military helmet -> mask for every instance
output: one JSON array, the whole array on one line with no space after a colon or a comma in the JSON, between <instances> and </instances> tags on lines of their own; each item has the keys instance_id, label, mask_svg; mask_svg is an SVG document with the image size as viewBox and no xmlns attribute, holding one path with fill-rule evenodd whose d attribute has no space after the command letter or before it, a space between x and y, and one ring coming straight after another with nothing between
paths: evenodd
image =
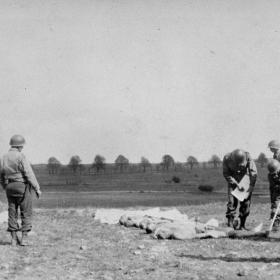
<instances>
[{"instance_id":1,"label":"military helmet","mask_svg":"<svg viewBox=\"0 0 280 280\"><path fill-rule=\"evenodd\" d=\"M244 163L246 159L246 155L245 151L241 150L242 149L237 149L233 151L232 154L232 158L234 161L235 162L238 164Z\"/></svg>"},{"instance_id":2,"label":"military helmet","mask_svg":"<svg viewBox=\"0 0 280 280\"><path fill-rule=\"evenodd\" d=\"M268 148L280 149L280 142L277 140L271 140L268 144Z\"/></svg>"},{"instance_id":3,"label":"military helmet","mask_svg":"<svg viewBox=\"0 0 280 280\"><path fill-rule=\"evenodd\" d=\"M280 170L280 162L278 160L273 159L269 160L269 161L267 165L267 168L270 173L274 173L279 170Z\"/></svg>"},{"instance_id":4,"label":"military helmet","mask_svg":"<svg viewBox=\"0 0 280 280\"><path fill-rule=\"evenodd\" d=\"M25 144L25 140L23 136L19 135L15 135L11 137L10 142L10 146L19 147L24 146Z\"/></svg>"}]
</instances>

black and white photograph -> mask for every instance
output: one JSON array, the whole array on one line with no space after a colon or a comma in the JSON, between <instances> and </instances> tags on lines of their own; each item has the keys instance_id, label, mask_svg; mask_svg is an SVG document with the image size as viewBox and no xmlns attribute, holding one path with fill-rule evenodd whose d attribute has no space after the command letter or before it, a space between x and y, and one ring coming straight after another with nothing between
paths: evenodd
<instances>
[{"instance_id":1,"label":"black and white photograph","mask_svg":"<svg viewBox=\"0 0 280 280\"><path fill-rule=\"evenodd\" d=\"M0 4L0 247L0 279L15 280L274 280L280 279L280 129L280 7L280 2L275 0L12 0L2 0Z\"/></svg>"}]
</instances>

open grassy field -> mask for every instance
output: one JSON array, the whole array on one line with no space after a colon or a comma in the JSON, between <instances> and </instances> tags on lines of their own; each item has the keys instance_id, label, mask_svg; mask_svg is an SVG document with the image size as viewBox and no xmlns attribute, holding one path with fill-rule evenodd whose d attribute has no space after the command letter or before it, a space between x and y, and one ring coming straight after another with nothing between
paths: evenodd
<instances>
[{"instance_id":1,"label":"open grassy field","mask_svg":"<svg viewBox=\"0 0 280 280\"><path fill-rule=\"evenodd\" d=\"M146 206L151 207L158 206L162 207L169 206L182 206L203 204L213 202L223 202L226 204L227 197L226 193L217 192L213 193L206 193L198 191L194 192L138 192L125 192L115 191L117 192L108 191L106 192L44 192L40 200L34 199L34 206L41 208L68 208L75 207L79 208L84 207L102 207L107 208L116 207L118 208L127 207ZM252 202L269 203L269 195L255 195L253 195ZM6 197L3 191L0 195L0 201L6 202Z\"/></svg>"},{"instance_id":2,"label":"open grassy field","mask_svg":"<svg viewBox=\"0 0 280 280\"><path fill-rule=\"evenodd\" d=\"M74 175L70 172L66 173L52 175L48 174L46 167L34 170L42 187L43 194L40 200L35 200L35 207L51 208L80 207L123 207L146 206L175 206L199 204L222 201L226 204L227 194L227 187L223 177L221 168L209 168L205 169L201 168L187 169L183 171L155 172L132 172L116 173L110 172L103 174L90 174ZM268 203L269 199L268 183L266 179L266 170L259 168L259 178L254 192L253 201ZM197 187L202 184L212 185L214 189L213 193L202 192ZM173 175L180 178L180 182L175 184L172 180ZM6 201L5 195L2 191L0 194L0 200L4 202Z\"/></svg>"},{"instance_id":3,"label":"open grassy field","mask_svg":"<svg viewBox=\"0 0 280 280\"><path fill-rule=\"evenodd\" d=\"M145 172L126 172L122 173L112 170L108 170L104 173L99 174L93 173L89 173L85 171L80 175L79 172L75 175L69 170L50 175L45 166L39 168L35 166L34 169L40 183L43 191L120 191L197 191L199 184L205 184L213 186L215 191L219 191L223 192L226 188L226 184L222 174L222 168L195 168L191 171L188 167L180 171L169 170L171 171L152 171L148 170ZM256 187L256 192L266 192L268 189L267 172L265 168L258 167L259 175ZM175 176L181 179L179 183L174 183L171 178Z\"/></svg>"},{"instance_id":4,"label":"open grassy field","mask_svg":"<svg viewBox=\"0 0 280 280\"><path fill-rule=\"evenodd\" d=\"M115 207L119 208L124 207L147 206L153 207L154 206L159 206L163 207L168 206L172 206L196 204L200 204L210 202L225 201L226 197L225 194L217 193L209 193L211 194L200 193L163 192L146 192L142 193L138 192L112 192L108 191L106 192L44 192L40 200L34 199L34 206L41 208L49 208L94 207L103 207L108 208ZM7 201L4 193L0 193L0 200L3 202Z\"/></svg>"},{"instance_id":5,"label":"open grassy field","mask_svg":"<svg viewBox=\"0 0 280 280\"><path fill-rule=\"evenodd\" d=\"M222 201L226 204L227 194L227 187L223 177L221 168L216 169L212 168L205 169L201 168L188 169L178 172L173 171L165 172L130 172L120 173L90 174L74 175L71 173L65 173L52 175L48 174L47 169L42 167L35 170L43 192L42 199L34 201L35 207L51 208L80 207L123 207L146 206L175 206L199 204ZM266 177L266 170L263 168L259 168L259 176L253 197L253 201L258 202L269 203L269 198L268 183ZM211 185L214 189L213 193L202 192L197 188L202 184ZM0 192L0 200L6 203L6 198L4 192ZM173 175L180 178L180 182L175 184L172 180Z\"/></svg>"},{"instance_id":6,"label":"open grassy field","mask_svg":"<svg viewBox=\"0 0 280 280\"><path fill-rule=\"evenodd\" d=\"M188 170L184 172L145 172L126 172L122 173L118 172L113 173L109 172L102 174L90 174L85 173L81 175L74 175L70 172L62 174L49 175L45 170L36 172L39 181L43 188L47 190L66 191L75 190L90 191L112 191L110 190L119 191L145 191L149 190L160 191L174 191L179 190L184 191L195 190L200 183L208 183L213 185L217 189L221 189L223 186L223 181L220 180L221 170L215 169L207 170L201 169L197 169L192 171ZM180 178L180 183L175 184L172 180L173 175Z\"/></svg>"},{"instance_id":7,"label":"open grassy field","mask_svg":"<svg viewBox=\"0 0 280 280\"><path fill-rule=\"evenodd\" d=\"M226 187L220 169L196 169L188 172L113 174L72 176L68 174L50 175L43 173L37 174L42 185L43 195L40 200L34 200L34 233L30 236L33 245L29 247L10 247L5 223L0 225L0 243L1 247L0 262L0 279L82 279L101 279L105 280L120 279L211 279L279 279L280 271L280 236L269 239L212 239L183 241L167 240L156 240L141 230L122 227L118 225L104 225L94 220L93 215L96 208L126 207L141 208L156 206L164 207L175 206L190 217L199 217L200 221L204 222L213 217L218 219L222 225L225 221ZM252 211L247 224L252 227L263 221L267 227L270 208L265 170L261 170L255 194L252 200ZM198 185L206 183L214 185L214 192L206 193L198 190ZM6 209L6 199L3 191L0 195L0 209ZM173 175L180 177L181 182L177 184L170 181ZM76 184L68 183L73 180Z\"/></svg>"},{"instance_id":8,"label":"open grassy field","mask_svg":"<svg viewBox=\"0 0 280 280\"><path fill-rule=\"evenodd\" d=\"M101 279L105 280L120 279L193 279L197 280L212 279L279 279L280 271L280 239L276 236L270 240L264 239L212 239L181 241L171 240L155 240L149 235L138 229L127 228L117 225L104 225L94 220L92 216L94 209L90 208L83 209L36 209L34 217L34 233L31 237L34 246L13 248L8 245L9 240L5 224L0 225L1 252L0 257L0 279L19 279L24 280L41 279L45 280L72 279ZM224 203L219 203L192 206L185 206L178 208L183 212L187 213L190 217L199 217L200 221L205 221L212 217L216 217L220 222L224 223ZM252 213L248 221L248 226L255 226L261 221L267 221L269 210L269 204L253 204Z\"/></svg>"}]
</instances>

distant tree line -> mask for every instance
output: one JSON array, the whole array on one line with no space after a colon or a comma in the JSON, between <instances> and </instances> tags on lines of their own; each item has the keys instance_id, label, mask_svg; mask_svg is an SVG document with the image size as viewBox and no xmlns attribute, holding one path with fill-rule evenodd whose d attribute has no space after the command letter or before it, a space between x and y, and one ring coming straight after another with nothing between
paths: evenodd
<instances>
[{"instance_id":1,"label":"distant tree line","mask_svg":"<svg viewBox=\"0 0 280 280\"><path fill-rule=\"evenodd\" d=\"M212 155L210 159L206 162L199 163L196 157L191 155L186 158L186 163L175 162L174 158L169 154L165 154L162 158L161 162L157 164L152 164L146 157L142 156L139 163L137 164L138 168L138 171L143 172L152 171L154 167L155 171L162 171L167 172L171 170L174 171L180 171L185 168L189 168L191 170L199 166L203 168L207 168L210 166L217 168L221 166L222 160L216 154ZM80 156L76 155L70 157L67 167L71 172L74 175L82 174L83 171L85 171L85 167L82 163ZM97 174L105 172L108 165L105 158L101 155L97 154L94 158L93 162L89 168ZM121 173L129 171L132 166L127 158L123 155L118 155L114 162L114 171ZM48 159L47 168L50 175L58 174L59 170L62 168L62 164L60 162L56 157L53 156ZM268 160L264 153L260 153L256 161L262 168L266 165Z\"/></svg>"},{"instance_id":2,"label":"distant tree line","mask_svg":"<svg viewBox=\"0 0 280 280\"><path fill-rule=\"evenodd\" d=\"M49 174L57 174L59 169L61 165L61 163L54 157L50 157L48 161L47 167L49 172Z\"/></svg>"}]
</instances>

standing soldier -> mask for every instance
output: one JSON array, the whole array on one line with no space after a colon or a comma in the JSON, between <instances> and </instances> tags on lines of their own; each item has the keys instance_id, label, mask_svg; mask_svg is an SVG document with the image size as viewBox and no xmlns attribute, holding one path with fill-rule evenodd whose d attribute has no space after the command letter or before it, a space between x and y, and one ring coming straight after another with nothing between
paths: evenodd
<instances>
[{"instance_id":1,"label":"standing soldier","mask_svg":"<svg viewBox=\"0 0 280 280\"><path fill-rule=\"evenodd\" d=\"M240 149L237 149L232 152L224 156L223 163L223 175L228 183L228 201L227 206L226 217L228 220L228 226L240 229L245 229L245 223L250 211L251 195L253 191L256 182L257 176L257 171L256 166L254 162L251 158L249 153L244 151ZM250 176L250 185L248 190L249 194L248 198L241 202L240 200L239 217L240 221L235 220L236 211L238 204L238 199L230 193L236 188L240 188L238 184L246 174ZM239 227L237 226L239 222Z\"/></svg>"},{"instance_id":2,"label":"standing soldier","mask_svg":"<svg viewBox=\"0 0 280 280\"><path fill-rule=\"evenodd\" d=\"M41 195L40 187L38 183L31 167L25 156L21 152L25 143L25 139L20 135L14 135L10 140L10 150L3 157L0 162L0 182L6 192L8 203L8 230L11 234L11 243L13 246L18 244L23 246L28 245L28 239L27 241L28 233L32 227L32 188L39 199ZM20 229L18 223L18 208L20 209L21 223L22 227ZM21 239L18 238L17 233L20 230L22 231Z\"/></svg>"},{"instance_id":3,"label":"standing soldier","mask_svg":"<svg viewBox=\"0 0 280 280\"><path fill-rule=\"evenodd\" d=\"M277 140L272 140L268 143L268 147L273 154L273 159L275 159L279 161L280 163L280 142Z\"/></svg>"},{"instance_id":4,"label":"standing soldier","mask_svg":"<svg viewBox=\"0 0 280 280\"><path fill-rule=\"evenodd\" d=\"M273 225L273 229L274 231L278 231L280 226L280 213L276 213L277 210L278 203L280 203L280 163L279 161L275 159L271 159L268 163L267 167L268 169L268 175L270 194L271 202L271 206L270 219L272 220L275 215L276 214L276 218Z\"/></svg>"}]
</instances>

